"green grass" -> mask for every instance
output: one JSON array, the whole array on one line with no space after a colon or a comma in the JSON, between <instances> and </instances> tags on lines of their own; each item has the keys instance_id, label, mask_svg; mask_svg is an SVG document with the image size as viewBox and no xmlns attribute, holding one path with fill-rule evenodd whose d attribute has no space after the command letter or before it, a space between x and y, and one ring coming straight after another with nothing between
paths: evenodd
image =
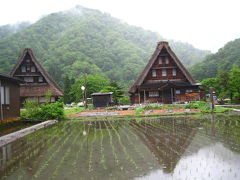
<instances>
[{"instance_id":1,"label":"green grass","mask_svg":"<svg viewBox=\"0 0 240 180\"><path fill-rule=\"evenodd\" d=\"M81 112L85 110L85 108L83 107L73 107L75 108L65 109L64 108L64 112L66 116L67 116Z\"/></svg>"}]
</instances>

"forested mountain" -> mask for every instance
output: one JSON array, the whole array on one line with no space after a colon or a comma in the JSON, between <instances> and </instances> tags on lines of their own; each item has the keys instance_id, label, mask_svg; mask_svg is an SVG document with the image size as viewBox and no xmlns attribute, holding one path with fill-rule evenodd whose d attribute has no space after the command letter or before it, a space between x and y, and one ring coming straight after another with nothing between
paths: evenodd
<instances>
[{"instance_id":1,"label":"forested mountain","mask_svg":"<svg viewBox=\"0 0 240 180\"><path fill-rule=\"evenodd\" d=\"M67 75L76 78L84 73L93 74L99 74L103 76L119 82L126 87L130 86L134 81L149 59L153 52L157 42L163 39L159 34L126 24L120 20L112 17L108 14L98 11L78 6L70 10L52 14L45 17L33 24L11 35L6 36L0 40L0 72L9 72L17 60L24 48L32 48L39 60L46 69L61 86L63 85L63 77ZM209 52L196 49L192 46L185 43L170 41L170 45L185 65L189 66L202 60Z\"/></svg>"},{"instance_id":2,"label":"forested mountain","mask_svg":"<svg viewBox=\"0 0 240 180\"><path fill-rule=\"evenodd\" d=\"M207 56L205 60L192 66L189 70L193 73L192 74L196 79L201 80L205 78L216 77L218 72L221 71L230 71L232 67L233 64L240 66L240 39L236 39L236 40L230 42L226 44L223 48L219 49L217 53L213 54Z\"/></svg>"},{"instance_id":3,"label":"forested mountain","mask_svg":"<svg viewBox=\"0 0 240 180\"><path fill-rule=\"evenodd\" d=\"M20 22L22 23L12 24L14 25L9 24L2 26L0 26L0 39L4 38L15 33L16 33L21 30L26 28L31 25L30 24L29 22Z\"/></svg>"}]
</instances>

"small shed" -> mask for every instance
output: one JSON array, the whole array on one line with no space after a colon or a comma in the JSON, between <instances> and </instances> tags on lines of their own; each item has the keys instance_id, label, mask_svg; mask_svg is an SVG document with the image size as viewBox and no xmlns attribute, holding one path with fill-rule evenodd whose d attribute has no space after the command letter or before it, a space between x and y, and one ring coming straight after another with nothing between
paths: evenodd
<instances>
[{"instance_id":1,"label":"small shed","mask_svg":"<svg viewBox=\"0 0 240 180\"><path fill-rule=\"evenodd\" d=\"M0 120L2 120L19 117L20 115L20 83L22 83L24 82L19 79L15 78L6 74L4 74L0 73Z\"/></svg>"},{"instance_id":2,"label":"small shed","mask_svg":"<svg viewBox=\"0 0 240 180\"><path fill-rule=\"evenodd\" d=\"M94 107L104 107L111 106L113 104L113 100L112 96L113 92L98 92L100 93L95 93L91 94L93 102Z\"/></svg>"}]
</instances>

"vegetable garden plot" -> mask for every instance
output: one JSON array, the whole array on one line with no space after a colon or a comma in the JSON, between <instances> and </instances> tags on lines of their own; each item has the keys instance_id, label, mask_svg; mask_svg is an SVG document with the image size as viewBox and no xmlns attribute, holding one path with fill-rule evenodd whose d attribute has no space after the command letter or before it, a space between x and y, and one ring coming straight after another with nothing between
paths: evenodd
<instances>
[{"instance_id":1,"label":"vegetable garden plot","mask_svg":"<svg viewBox=\"0 0 240 180\"><path fill-rule=\"evenodd\" d=\"M5 146L0 148L0 180L25 180L34 179L39 180L44 179L59 180L72 179L70 180L89 179L105 180L120 179L154 179L159 178L168 180L171 179L239 179L240 175L240 125L238 116L224 117L190 117L182 117L158 118L127 121L126 120L90 121L64 121L50 127L44 128Z\"/></svg>"}]
</instances>

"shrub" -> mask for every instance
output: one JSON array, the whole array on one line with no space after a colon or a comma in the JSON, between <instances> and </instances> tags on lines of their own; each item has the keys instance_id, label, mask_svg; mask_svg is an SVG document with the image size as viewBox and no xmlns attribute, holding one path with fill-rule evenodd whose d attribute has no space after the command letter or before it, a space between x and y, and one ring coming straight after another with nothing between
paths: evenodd
<instances>
[{"instance_id":1,"label":"shrub","mask_svg":"<svg viewBox=\"0 0 240 180\"><path fill-rule=\"evenodd\" d=\"M218 107L214 107L216 108L212 111L210 107L210 103L209 102L199 101L192 101L194 102L190 102L186 107L187 108L200 109L202 113L203 112L215 112L220 113L227 112L231 110L230 108Z\"/></svg>"},{"instance_id":2,"label":"shrub","mask_svg":"<svg viewBox=\"0 0 240 180\"><path fill-rule=\"evenodd\" d=\"M24 104L24 108L25 106L26 110L21 112L21 119L36 120L45 120L56 119L58 120L65 119L63 104L64 103L58 102L57 102L49 104L40 104L36 102L31 101L27 101Z\"/></svg>"}]
</instances>

